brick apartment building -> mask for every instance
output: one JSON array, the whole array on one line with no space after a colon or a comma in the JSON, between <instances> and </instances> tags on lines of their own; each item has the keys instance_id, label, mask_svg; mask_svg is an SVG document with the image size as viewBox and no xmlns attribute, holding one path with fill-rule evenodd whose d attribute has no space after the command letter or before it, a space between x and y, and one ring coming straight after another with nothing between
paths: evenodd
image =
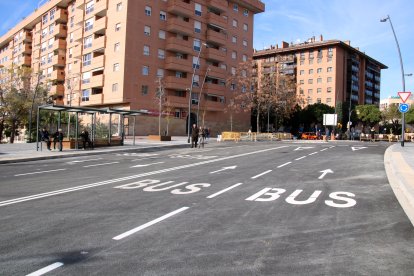
<instances>
[{"instance_id":1,"label":"brick apartment building","mask_svg":"<svg viewBox=\"0 0 414 276\"><path fill-rule=\"evenodd\" d=\"M386 69L387 67L359 50L358 48L351 47L349 41L330 40L324 41L322 35L318 41L314 37L303 43L293 44L282 42L281 48L277 45L264 50L255 51L254 58L257 62L258 66L258 76L260 80L261 74L276 69L285 74L295 76L297 88L297 94L301 101L303 107L309 104L322 103L335 107L339 103L349 102L350 97L353 104L380 104L380 91L381 69Z\"/></svg>"},{"instance_id":2,"label":"brick apartment building","mask_svg":"<svg viewBox=\"0 0 414 276\"><path fill-rule=\"evenodd\" d=\"M55 96L57 104L75 106L108 107L136 110L143 109L157 112L156 94L159 84L156 80L161 79L174 118L170 124L171 135L184 135L186 131L191 86L192 120L196 118L196 109L200 98L200 109L206 124L214 131L229 129L229 125L224 112L230 90L225 85L228 74L240 63L252 57L253 53L253 30L254 14L264 12L264 3L258 0L195 0L50 0L40 7L0 38L0 63L3 67L0 72L0 76L11 66L28 66L50 85L50 94ZM137 119L137 135L153 134L158 127L156 117L142 116ZM235 117L235 128L247 129L250 124L250 113ZM192 78L194 68L195 75L193 85ZM198 55L201 61L197 65Z\"/></svg>"}]
</instances>

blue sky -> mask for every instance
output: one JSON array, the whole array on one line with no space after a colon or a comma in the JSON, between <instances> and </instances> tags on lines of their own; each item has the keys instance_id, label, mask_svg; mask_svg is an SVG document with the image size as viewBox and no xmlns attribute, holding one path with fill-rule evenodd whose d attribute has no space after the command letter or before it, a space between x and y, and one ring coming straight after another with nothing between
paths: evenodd
<instances>
[{"instance_id":1,"label":"blue sky","mask_svg":"<svg viewBox=\"0 0 414 276\"><path fill-rule=\"evenodd\" d=\"M325 40L329 39L350 40L351 46L358 47L368 55L388 66L390 68L382 71L381 98L385 98L389 96L397 96L397 92L402 90L402 84L399 58L395 42L389 22L381 23L380 19L390 14L401 49L404 65L405 73L414 73L414 25L413 20L414 2L410 0L367 0L363 1L357 0L297 0L293 1L279 0L264 0L266 7L266 12L256 16L254 30L254 48L259 49L278 43L280 45L281 41L294 42L304 41L313 36L318 37L322 34ZM40 3L48 0L0 0L0 35L6 33L8 29L20 21L25 16L29 15ZM414 93L414 76L406 78L406 90Z\"/></svg>"}]
</instances>

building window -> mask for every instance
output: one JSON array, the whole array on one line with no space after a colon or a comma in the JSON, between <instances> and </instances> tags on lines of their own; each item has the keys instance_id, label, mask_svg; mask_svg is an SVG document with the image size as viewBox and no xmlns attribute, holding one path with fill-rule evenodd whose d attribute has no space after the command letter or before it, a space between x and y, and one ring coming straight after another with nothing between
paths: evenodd
<instances>
[{"instance_id":1,"label":"building window","mask_svg":"<svg viewBox=\"0 0 414 276\"><path fill-rule=\"evenodd\" d=\"M317 71L317 73L322 73L322 68L318 68Z\"/></svg>"},{"instance_id":2,"label":"building window","mask_svg":"<svg viewBox=\"0 0 414 276\"><path fill-rule=\"evenodd\" d=\"M120 43L118 42L119 43L115 43L114 46L114 52L118 52L120 49Z\"/></svg>"},{"instance_id":3,"label":"building window","mask_svg":"<svg viewBox=\"0 0 414 276\"><path fill-rule=\"evenodd\" d=\"M149 56L150 54L150 46L146 45L144 45L143 48L143 55L145 56Z\"/></svg>"},{"instance_id":4,"label":"building window","mask_svg":"<svg viewBox=\"0 0 414 276\"><path fill-rule=\"evenodd\" d=\"M152 8L148 6L146 6L145 9L145 15L147 16L151 16L152 10Z\"/></svg>"},{"instance_id":5,"label":"building window","mask_svg":"<svg viewBox=\"0 0 414 276\"><path fill-rule=\"evenodd\" d=\"M327 93L331 93L332 91L332 87L328 87L327 89Z\"/></svg>"},{"instance_id":6,"label":"building window","mask_svg":"<svg viewBox=\"0 0 414 276\"><path fill-rule=\"evenodd\" d=\"M94 20L92 17L90 20L89 18L86 22L85 20L85 32L86 32L92 29L93 27Z\"/></svg>"},{"instance_id":7,"label":"building window","mask_svg":"<svg viewBox=\"0 0 414 276\"><path fill-rule=\"evenodd\" d=\"M202 15L202 8L200 4L196 3L195 4L195 15L200 16Z\"/></svg>"},{"instance_id":8,"label":"building window","mask_svg":"<svg viewBox=\"0 0 414 276\"><path fill-rule=\"evenodd\" d=\"M70 59L71 57L72 59L73 52L73 48L70 48L68 53L70 54L68 55Z\"/></svg>"},{"instance_id":9,"label":"building window","mask_svg":"<svg viewBox=\"0 0 414 276\"><path fill-rule=\"evenodd\" d=\"M150 36L151 31L151 27L149 26L144 26L144 35L146 36Z\"/></svg>"},{"instance_id":10,"label":"building window","mask_svg":"<svg viewBox=\"0 0 414 276\"><path fill-rule=\"evenodd\" d=\"M317 93L322 93L322 89L321 88L317 88Z\"/></svg>"},{"instance_id":11,"label":"building window","mask_svg":"<svg viewBox=\"0 0 414 276\"><path fill-rule=\"evenodd\" d=\"M144 95L148 95L148 85L142 85L141 88L141 95L146 96Z\"/></svg>"},{"instance_id":12,"label":"building window","mask_svg":"<svg viewBox=\"0 0 414 276\"><path fill-rule=\"evenodd\" d=\"M243 25L243 29L244 31L248 31L248 24L244 23Z\"/></svg>"},{"instance_id":13,"label":"building window","mask_svg":"<svg viewBox=\"0 0 414 276\"><path fill-rule=\"evenodd\" d=\"M231 67L231 73L234 77L236 74L236 68L235 67Z\"/></svg>"},{"instance_id":14,"label":"building window","mask_svg":"<svg viewBox=\"0 0 414 276\"><path fill-rule=\"evenodd\" d=\"M90 89L85 89L83 90L82 91L82 96L81 100L82 102L86 102L89 101L90 91Z\"/></svg>"},{"instance_id":15,"label":"building window","mask_svg":"<svg viewBox=\"0 0 414 276\"><path fill-rule=\"evenodd\" d=\"M242 58L243 62L246 62L247 60L247 55L243 54Z\"/></svg>"},{"instance_id":16,"label":"building window","mask_svg":"<svg viewBox=\"0 0 414 276\"><path fill-rule=\"evenodd\" d=\"M91 72L86 72L82 74L82 84L85 84L90 83Z\"/></svg>"},{"instance_id":17,"label":"building window","mask_svg":"<svg viewBox=\"0 0 414 276\"><path fill-rule=\"evenodd\" d=\"M243 46L246 47L248 46L248 42L245 40L243 40Z\"/></svg>"},{"instance_id":18,"label":"building window","mask_svg":"<svg viewBox=\"0 0 414 276\"><path fill-rule=\"evenodd\" d=\"M317 78L317 83L322 83L322 78Z\"/></svg>"},{"instance_id":19,"label":"building window","mask_svg":"<svg viewBox=\"0 0 414 276\"><path fill-rule=\"evenodd\" d=\"M236 36L232 36L232 43L237 43L237 37Z\"/></svg>"},{"instance_id":20,"label":"building window","mask_svg":"<svg viewBox=\"0 0 414 276\"><path fill-rule=\"evenodd\" d=\"M233 18L232 25L233 27L237 27L238 25L238 21L234 19Z\"/></svg>"},{"instance_id":21,"label":"building window","mask_svg":"<svg viewBox=\"0 0 414 276\"><path fill-rule=\"evenodd\" d=\"M115 32L116 32L120 31L121 27L121 23L117 23L115 26Z\"/></svg>"},{"instance_id":22,"label":"building window","mask_svg":"<svg viewBox=\"0 0 414 276\"><path fill-rule=\"evenodd\" d=\"M112 92L117 92L118 90L118 83L114 83L113 85L112 83Z\"/></svg>"},{"instance_id":23,"label":"building window","mask_svg":"<svg viewBox=\"0 0 414 276\"><path fill-rule=\"evenodd\" d=\"M322 63L322 59L320 58L318 58L317 61L318 65L320 63Z\"/></svg>"},{"instance_id":24,"label":"building window","mask_svg":"<svg viewBox=\"0 0 414 276\"><path fill-rule=\"evenodd\" d=\"M308 89L308 94L312 94L313 93L313 89Z\"/></svg>"},{"instance_id":25,"label":"building window","mask_svg":"<svg viewBox=\"0 0 414 276\"><path fill-rule=\"evenodd\" d=\"M142 75L144 76L148 76L149 74L149 66L142 66Z\"/></svg>"},{"instance_id":26,"label":"building window","mask_svg":"<svg viewBox=\"0 0 414 276\"><path fill-rule=\"evenodd\" d=\"M164 69L157 69L157 77L162 77L160 78L164 77Z\"/></svg>"},{"instance_id":27,"label":"building window","mask_svg":"<svg viewBox=\"0 0 414 276\"><path fill-rule=\"evenodd\" d=\"M309 60L309 65L312 65L314 60L315 59L311 58Z\"/></svg>"},{"instance_id":28,"label":"building window","mask_svg":"<svg viewBox=\"0 0 414 276\"><path fill-rule=\"evenodd\" d=\"M194 39L193 44L193 49L196 51L200 51L201 49L201 41L198 39Z\"/></svg>"},{"instance_id":29,"label":"building window","mask_svg":"<svg viewBox=\"0 0 414 276\"><path fill-rule=\"evenodd\" d=\"M200 67L200 61L198 57L193 56L193 61L192 66L194 70L194 68L199 69Z\"/></svg>"},{"instance_id":30,"label":"building window","mask_svg":"<svg viewBox=\"0 0 414 276\"><path fill-rule=\"evenodd\" d=\"M176 118L181 118L181 110L179 109L175 109L174 116Z\"/></svg>"},{"instance_id":31,"label":"building window","mask_svg":"<svg viewBox=\"0 0 414 276\"><path fill-rule=\"evenodd\" d=\"M94 1L89 1L86 5L85 13L88 14L92 12L93 12L94 8Z\"/></svg>"},{"instance_id":32,"label":"building window","mask_svg":"<svg viewBox=\"0 0 414 276\"><path fill-rule=\"evenodd\" d=\"M299 84L303 85L304 84L304 80L300 80L299 83Z\"/></svg>"},{"instance_id":33,"label":"building window","mask_svg":"<svg viewBox=\"0 0 414 276\"><path fill-rule=\"evenodd\" d=\"M300 70L300 73L298 74L303 75L305 74L305 71L304 70Z\"/></svg>"},{"instance_id":34,"label":"building window","mask_svg":"<svg viewBox=\"0 0 414 276\"><path fill-rule=\"evenodd\" d=\"M237 12L238 10L238 4L233 4L233 10Z\"/></svg>"},{"instance_id":35,"label":"building window","mask_svg":"<svg viewBox=\"0 0 414 276\"><path fill-rule=\"evenodd\" d=\"M326 98L326 103L328 104L332 102L332 99L330 98Z\"/></svg>"},{"instance_id":36,"label":"building window","mask_svg":"<svg viewBox=\"0 0 414 276\"><path fill-rule=\"evenodd\" d=\"M84 49L86 49L92 47L92 35L87 37L84 39Z\"/></svg>"},{"instance_id":37,"label":"building window","mask_svg":"<svg viewBox=\"0 0 414 276\"><path fill-rule=\"evenodd\" d=\"M314 70L313 69L309 69L309 74L313 74Z\"/></svg>"},{"instance_id":38,"label":"building window","mask_svg":"<svg viewBox=\"0 0 414 276\"><path fill-rule=\"evenodd\" d=\"M197 33L201 33L201 22L198 21L194 21L194 32Z\"/></svg>"},{"instance_id":39,"label":"building window","mask_svg":"<svg viewBox=\"0 0 414 276\"><path fill-rule=\"evenodd\" d=\"M162 39L166 39L166 35L165 31L161 30L159 30L159 38Z\"/></svg>"},{"instance_id":40,"label":"building window","mask_svg":"<svg viewBox=\"0 0 414 276\"><path fill-rule=\"evenodd\" d=\"M91 64L92 55L93 54L89 53L83 56L83 66L87 66Z\"/></svg>"},{"instance_id":41,"label":"building window","mask_svg":"<svg viewBox=\"0 0 414 276\"><path fill-rule=\"evenodd\" d=\"M167 20L167 15L165 11L160 11L160 20L165 21Z\"/></svg>"},{"instance_id":42,"label":"building window","mask_svg":"<svg viewBox=\"0 0 414 276\"><path fill-rule=\"evenodd\" d=\"M321 98L317 98L317 103L321 103Z\"/></svg>"},{"instance_id":43,"label":"building window","mask_svg":"<svg viewBox=\"0 0 414 276\"><path fill-rule=\"evenodd\" d=\"M332 72L332 67L327 67L327 72Z\"/></svg>"},{"instance_id":44,"label":"building window","mask_svg":"<svg viewBox=\"0 0 414 276\"><path fill-rule=\"evenodd\" d=\"M332 77L328 77L327 80L328 84L330 82L332 82Z\"/></svg>"},{"instance_id":45,"label":"building window","mask_svg":"<svg viewBox=\"0 0 414 276\"><path fill-rule=\"evenodd\" d=\"M165 59L165 50L161 49L158 49L158 58L161 59Z\"/></svg>"},{"instance_id":46,"label":"building window","mask_svg":"<svg viewBox=\"0 0 414 276\"><path fill-rule=\"evenodd\" d=\"M47 14L43 16L42 20L42 24L45 25L48 21L48 14Z\"/></svg>"},{"instance_id":47,"label":"building window","mask_svg":"<svg viewBox=\"0 0 414 276\"><path fill-rule=\"evenodd\" d=\"M243 14L244 16L248 17L249 13L250 12L246 9L244 9Z\"/></svg>"},{"instance_id":48,"label":"building window","mask_svg":"<svg viewBox=\"0 0 414 276\"><path fill-rule=\"evenodd\" d=\"M234 51L232 53L232 59L237 59L237 53L238 52Z\"/></svg>"},{"instance_id":49,"label":"building window","mask_svg":"<svg viewBox=\"0 0 414 276\"><path fill-rule=\"evenodd\" d=\"M49 34L53 34L54 30L54 24L51 24L49 27Z\"/></svg>"},{"instance_id":50,"label":"building window","mask_svg":"<svg viewBox=\"0 0 414 276\"><path fill-rule=\"evenodd\" d=\"M122 2L119 2L116 6L116 11L118 12L122 10Z\"/></svg>"},{"instance_id":51,"label":"building window","mask_svg":"<svg viewBox=\"0 0 414 276\"><path fill-rule=\"evenodd\" d=\"M300 65L304 65L304 60L300 60Z\"/></svg>"},{"instance_id":52,"label":"building window","mask_svg":"<svg viewBox=\"0 0 414 276\"><path fill-rule=\"evenodd\" d=\"M308 79L308 84L313 84L313 79Z\"/></svg>"},{"instance_id":53,"label":"building window","mask_svg":"<svg viewBox=\"0 0 414 276\"><path fill-rule=\"evenodd\" d=\"M302 96L304 94L304 90L301 88L300 87L299 92Z\"/></svg>"},{"instance_id":54,"label":"building window","mask_svg":"<svg viewBox=\"0 0 414 276\"><path fill-rule=\"evenodd\" d=\"M115 63L113 66L113 70L114 72L118 72L119 70L119 63Z\"/></svg>"}]
</instances>

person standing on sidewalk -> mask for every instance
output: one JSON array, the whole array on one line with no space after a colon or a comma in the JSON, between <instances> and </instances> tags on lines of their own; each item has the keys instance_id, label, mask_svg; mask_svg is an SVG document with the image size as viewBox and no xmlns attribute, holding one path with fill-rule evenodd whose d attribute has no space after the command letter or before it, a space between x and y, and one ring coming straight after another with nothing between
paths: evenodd
<instances>
[{"instance_id":1,"label":"person standing on sidewalk","mask_svg":"<svg viewBox=\"0 0 414 276\"><path fill-rule=\"evenodd\" d=\"M202 147L203 148L204 148L205 136L205 132L204 128L200 126L199 128L198 141L198 148Z\"/></svg>"},{"instance_id":2,"label":"person standing on sidewalk","mask_svg":"<svg viewBox=\"0 0 414 276\"><path fill-rule=\"evenodd\" d=\"M44 141L46 143L48 151L49 150L51 150L51 146L50 135L46 128L43 128L41 132L41 141Z\"/></svg>"},{"instance_id":3,"label":"person standing on sidewalk","mask_svg":"<svg viewBox=\"0 0 414 276\"><path fill-rule=\"evenodd\" d=\"M193 124L191 132L191 148L197 148L197 143L199 134L199 130L196 125L197 124Z\"/></svg>"},{"instance_id":4,"label":"person standing on sidewalk","mask_svg":"<svg viewBox=\"0 0 414 276\"><path fill-rule=\"evenodd\" d=\"M89 136L89 132L85 129L83 129L83 130L80 135L80 136L82 140L83 149L86 150L86 143L88 143L88 147L91 149L93 149L93 147Z\"/></svg>"},{"instance_id":5,"label":"person standing on sidewalk","mask_svg":"<svg viewBox=\"0 0 414 276\"><path fill-rule=\"evenodd\" d=\"M63 147L63 139L64 135L61 128L59 128L58 131L56 131L53 138L54 138L53 142L54 148L55 151L56 149L56 143L58 143L58 147L59 151L62 151Z\"/></svg>"}]
</instances>

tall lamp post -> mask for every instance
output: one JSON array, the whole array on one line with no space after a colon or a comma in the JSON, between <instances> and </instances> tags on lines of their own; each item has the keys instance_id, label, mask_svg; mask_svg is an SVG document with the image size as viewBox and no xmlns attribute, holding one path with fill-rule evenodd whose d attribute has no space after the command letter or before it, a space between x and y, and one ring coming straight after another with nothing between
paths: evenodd
<instances>
[{"instance_id":1,"label":"tall lamp post","mask_svg":"<svg viewBox=\"0 0 414 276\"><path fill-rule=\"evenodd\" d=\"M389 15L387 15L387 17L380 20L380 22L384 22L389 21L395 40L397 46L399 57L401 69L402 79L403 91L401 92L405 92L405 77L403 63L402 57L398 41L393 27L391 19ZM405 126L405 113L402 113L402 131L401 146L404 147Z\"/></svg>"},{"instance_id":2,"label":"tall lamp post","mask_svg":"<svg viewBox=\"0 0 414 276\"><path fill-rule=\"evenodd\" d=\"M349 136L351 132L351 117L352 101L352 94L354 81L352 79L351 82L350 96L349 103L349 110L348 123L347 128L348 130ZM350 135L349 137L349 141L350 139Z\"/></svg>"},{"instance_id":3,"label":"tall lamp post","mask_svg":"<svg viewBox=\"0 0 414 276\"><path fill-rule=\"evenodd\" d=\"M203 90L204 85L209 72L211 71L210 67L208 67L205 74L202 85L200 90L197 106L197 122L199 125L199 113L200 107L201 97Z\"/></svg>"},{"instance_id":4,"label":"tall lamp post","mask_svg":"<svg viewBox=\"0 0 414 276\"><path fill-rule=\"evenodd\" d=\"M202 50L203 45L207 46L207 44L203 43L201 43L200 50L198 54L196 63L195 67L193 64L193 71L191 81L191 85L188 91L189 91L189 95L188 112L188 120L187 124L188 138L188 143L190 143L190 138L191 122L191 109L192 93L194 82L195 70L196 72L197 67L200 67L200 63L199 61Z\"/></svg>"}]
</instances>

